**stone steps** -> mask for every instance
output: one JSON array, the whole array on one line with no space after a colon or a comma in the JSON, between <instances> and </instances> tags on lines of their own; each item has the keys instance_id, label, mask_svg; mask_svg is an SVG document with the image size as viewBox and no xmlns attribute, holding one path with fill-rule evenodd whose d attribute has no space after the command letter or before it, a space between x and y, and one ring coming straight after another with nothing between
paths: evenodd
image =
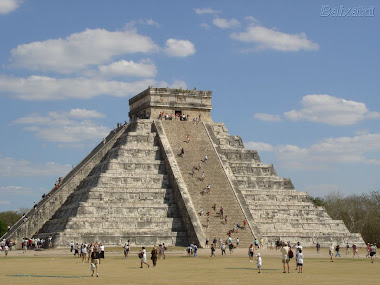
<instances>
[{"instance_id":1,"label":"stone steps","mask_svg":"<svg viewBox=\"0 0 380 285\"><path fill-rule=\"evenodd\" d=\"M169 184L169 180L162 157L160 149L157 145L156 133L151 132L151 123L144 122L133 122L129 129L133 131L126 132L114 146L107 156L103 157L100 163L94 167L89 176L82 180L79 186L49 222L45 224L44 228L38 235L51 232L62 243L68 244L62 237L84 240L91 242L98 240L104 243L113 244L119 243L119 239L127 237L134 239L137 244L151 245L157 242L159 238L165 240L170 246L184 241L186 236L183 226L182 218L179 214L173 192ZM93 233L94 227L101 230ZM79 234L74 238L75 233Z\"/></svg>"},{"instance_id":2,"label":"stone steps","mask_svg":"<svg viewBox=\"0 0 380 285\"><path fill-rule=\"evenodd\" d=\"M239 138L235 136L229 136L227 128L222 123L213 123L212 126L215 135L219 143L220 155L224 157L224 162L230 170L233 177L229 178L238 186L246 201L252 214L255 218L256 225L265 239L276 238L280 236L286 240L293 240L302 239L306 243L312 244L315 237L337 238L350 235L350 234L342 221L332 220L325 211L323 207L316 207L305 192L296 192L290 179L282 178L278 177L272 165L262 164L256 151L247 151L242 148L242 144L238 143Z\"/></svg>"},{"instance_id":3,"label":"stone steps","mask_svg":"<svg viewBox=\"0 0 380 285\"><path fill-rule=\"evenodd\" d=\"M212 207L215 202L218 211L222 205L224 212L228 217L228 221L227 225L222 224L219 218L214 219L210 217L210 225L209 230L203 227L204 234L211 239L213 235L227 239L226 233L233 228L233 223L238 223L243 224L244 216L237 201L226 177L224 171L212 146L209 138L204 128L203 124L195 125L191 122L164 121L162 124L171 147L176 156L176 160L189 193L196 211L199 212L202 208L205 213L209 211L213 213ZM201 171L195 171L194 177L189 175L193 166L197 167L200 162L207 153L208 159L207 163L201 163ZM252 240L253 237L249 230L241 234L240 240L244 242L246 234L249 237L245 240ZM211 185L211 194L201 195L201 191L209 184ZM182 147L186 150L183 158L178 156ZM198 180L201 176L202 170L206 173L203 181ZM201 217L201 221L204 226L206 225L206 218ZM190 143L186 143L186 136L190 135Z\"/></svg>"}]
</instances>

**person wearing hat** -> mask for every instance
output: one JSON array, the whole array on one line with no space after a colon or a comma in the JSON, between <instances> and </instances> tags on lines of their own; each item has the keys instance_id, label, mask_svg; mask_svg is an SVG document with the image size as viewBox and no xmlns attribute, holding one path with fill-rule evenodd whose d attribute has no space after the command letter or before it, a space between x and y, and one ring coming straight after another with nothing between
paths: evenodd
<instances>
[{"instance_id":1,"label":"person wearing hat","mask_svg":"<svg viewBox=\"0 0 380 285\"><path fill-rule=\"evenodd\" d=\"M257 253L257 263L258 273L261 273L262 261L262 259L260 253Z\"/></svg>"}]
</instances>

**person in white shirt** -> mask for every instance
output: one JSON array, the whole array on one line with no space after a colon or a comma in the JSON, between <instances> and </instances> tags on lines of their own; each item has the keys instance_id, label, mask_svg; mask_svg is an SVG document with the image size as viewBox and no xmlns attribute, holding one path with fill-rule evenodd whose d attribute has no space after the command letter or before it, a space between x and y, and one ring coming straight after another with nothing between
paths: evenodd
<instances>
[{"instance_id":1,"label":"person in white shirt","mask_svg":"<svg viewBox=\"0 0 380 285\"><path fill-rule=\"evenodd\" d=\"M334 246L332 243L329 248L330 262L333 262L334 250Z\"/></svg>"},{"instance_id":2,"label":"person in white shirt","mask_svg":"<svg viewBox=\"0 0 380 285\"><path fill-rule=\"evenodd\" d=\"M257 253L257 263L258 273L261 273L262 261L262 259L260 253Z\"/></svg>"},{"instance_id":3,"label":"person in white shirt","mask_svg":"<svg viewBox=\"0 0 380 285\"><path fill-rule=\"evenodd\" d=\"M298 268L298 255L300 250L302 250L302 245L301 247L300 242L297 242L297 243L294 247L296 251L296 260L295 258L296 262L296 266L295 270L299 269Z\"/></svg>"},{"instance_id":4,"label":"person in white shirt","mask_svg":"<svg viewBox=\"0 0 380 285\"><path fill-rule=\"evenodd\" d=\"M303 266L303 262L304 256L302 252L302 249L299 249L299 252L297 258L297 265L299 270L298 273L302 273Z\"/></svg>"}]
</instances>

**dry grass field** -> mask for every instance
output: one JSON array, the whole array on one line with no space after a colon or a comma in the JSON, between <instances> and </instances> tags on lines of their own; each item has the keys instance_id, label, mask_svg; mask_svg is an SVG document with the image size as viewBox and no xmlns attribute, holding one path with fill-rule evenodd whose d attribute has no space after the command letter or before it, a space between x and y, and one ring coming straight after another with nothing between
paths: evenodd
<instances>
[{"instance_id":1,"label":"dry grass field","mask_svg":"<svg viewBox=\"0 0 380 285\"><path fill-rule=\"evenodd\" d=\"M106 259L100 264L99 277L91 277L89 263L82 263L80 258L76 258L67 250L59 250L29 251L25 254L20 251L11 251L6 258L2 252L0 256L0 284L104 284L259 284L366 284L380 284L380 260L376 259L372 265L369 259L364 257L365 253L362 248L360 258L354 258L343 251L341 258L336 258L334 263L329 262L328 250L323 248L318 256L313 249L305 249L304 273L300 274L295 269L295 261L291 259L291 266L290 273L283 274L280 251L271 250L259 250L263 259L263 274L257 274L256 263L249 263L246 248L237 249L231 256L227 251L227 256L220 256L220 250L217 249L215 258L209 258L209 249L201 249L197 258L187 257L184 248L169 249L166 260L158 260L157 267L153 268L150 260L150 268L145 267L141 270L136 248L127 259L123 257L122 249L106 250Z\"/></svg>"}]
</instances>

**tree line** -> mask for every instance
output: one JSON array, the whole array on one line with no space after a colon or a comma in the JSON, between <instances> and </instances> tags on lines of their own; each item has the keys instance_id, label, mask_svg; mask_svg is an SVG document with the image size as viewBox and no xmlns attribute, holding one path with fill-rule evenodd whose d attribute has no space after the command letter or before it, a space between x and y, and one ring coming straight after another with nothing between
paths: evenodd
<instances>
[{"instance_id":1,"label":"tree line","mask_svg":"<svg viewBox=\"0 0 380 285\"><path fill-rule=\"evenodd\" d=\"M350 232L356 233L360 233L366 243L376 243L379 247L380 243L380 191L374 191L370 193L356 194L345 196L341 193L331 193L322 198L320 197L310 197L315 205L324 207L329 215L332 219L343 220L343 221Z\"/></svg>"}]
</instances>

